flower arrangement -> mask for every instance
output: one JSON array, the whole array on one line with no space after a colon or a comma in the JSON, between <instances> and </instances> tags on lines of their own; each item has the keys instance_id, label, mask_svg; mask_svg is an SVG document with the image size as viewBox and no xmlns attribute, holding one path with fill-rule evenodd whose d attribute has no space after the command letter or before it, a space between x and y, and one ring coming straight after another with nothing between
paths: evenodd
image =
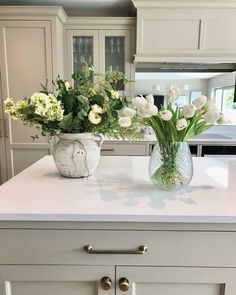
<instances>
[{"instance_id":1,"label":"flower arrangement","mask_svg":"<svg viewBox=\"0 0 236 295\"><path fill-rule=\"evenodd\" d=\"M191 104L185 105L182 107L172 105L179 95L179 90L175 87L170 87L166 93L166 98L167 102L166 106L161 106L159 110L155 107L153 95L148 95L145 100L144 96L139 96L132 99L132 104L136 112L139 119L143 125L150 126L153 130L157 138L157 142L150 160L149 171L152 181L162 189L169 190L180 188L189 183L192 177L192 161L190 152L187 143L183 149L183 143L212 127L221 117L220 113L217 109L214 99L208 100L206 96L201 96L193 100ZM189 161L187 165L187 158Z\"/></svg>"},{"instance_id":2,"label":"flower arrangement","mask_svg":"<svg viewBox=\"0 0 236 295\"><path fill-rule=\"evenodd\" d=\"M207 97L203 95L193 100L191 104L184 105L183 107L174 107L172 103L174 102L172 94L170 101L167 96L167 107L162 106L158 111L153 104L154 98L150 93L145 100L144 96L132 98L133 107L137 110L137 114L141 117L142 124L152 127L158 141L167 142L179 142L186 141L196 136L210 128L221 118L221 113L217 110L214 98L207 101ZM174 99L178 99L177 95Z\"/></svg>"},{"instance_id":3,"label":"flower arrangement","mask_svg":"<svg viewBox=\"0 0 236 295\"><path fill-rule=\"evenodd\" d=\"M95 72L93 67L85 65L81 72L77 72L72 75L74 82L74 86L71 86L68 81L63 80L59 77L54 83L55 89L55 93L49 91L47 85L42 85L42 91L35 93L30 98L21 99L15 102L10 97L4 101L5 110L12 118L21 120L25 125L34 126L40 131L32 138L37 138L41 135L54 135L59 132L66 133L92 133L101 134L116 138L139 138L142 136L139 131L137 122L133 120L131 115L125 118L121 111L122 109L126 113L130 112L126 108L127 102L126 98L121 97L117 89L117 85L122 85L128 82L128 80L123 73L115 71L111 72L107 72L103 75ZM96 78L98 82L93 82L92 76Z\"/></svg>"}]
</instances>

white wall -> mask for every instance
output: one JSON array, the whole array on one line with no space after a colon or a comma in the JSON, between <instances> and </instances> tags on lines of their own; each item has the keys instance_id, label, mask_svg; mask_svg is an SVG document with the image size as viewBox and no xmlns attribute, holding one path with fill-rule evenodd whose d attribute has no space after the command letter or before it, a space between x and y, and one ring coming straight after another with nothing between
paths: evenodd
<instances>
[{"instance_id":1,"label":"white wall","mask_svg":"<svg viewBox=\"0 0 236 295\"><path fill-rule=\"evenodd\" d=\"M235 84L235 73L226 73L210 79L208 79L208 97L210 97L211 93L211 89L213 88L217 88L221 87L230 86Z\"/></svg>"},{"instance_id":2,"label":"white wall","mask_svg":"<svg viewBox=\"0 0 236 295\"><path fill-rule=\"evenodd\" d=\"M135 86L135 94L143 94L143 95L151 93L154 94L164 95L166 87L171 84L180 88L185 84L188 84L189 88L189 90L186 94L188 99L190 98L190 92L193 91L202 91L202 94L207 95L208 91L208 80L201 79L189 80L191 79L165 80L152 80L140 79L136 79ZM153 93L152 89L154 84L156 84L160 85L161 89L160 93Z\"/></svg>"}]
</instances>

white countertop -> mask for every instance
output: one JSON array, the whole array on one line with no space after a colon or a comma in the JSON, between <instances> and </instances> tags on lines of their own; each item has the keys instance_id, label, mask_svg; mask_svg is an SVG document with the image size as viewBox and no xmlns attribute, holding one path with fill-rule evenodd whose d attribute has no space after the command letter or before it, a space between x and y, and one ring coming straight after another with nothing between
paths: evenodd
<instances>
[{"instance_id":1,"label":"white countertop","mask_svg":"<svg viewBox=\"0 0 236 295\"><path fill-rule=\"evenodd\" d=\"M184 222L197 223L201 222L212 223L236 223L236 158L194 158L194 176L189 186L182 190L175 192L167 192L158 190L151 182L148 175L148 165L149 157L101 157L100 162L95 174L88 178L75 179L63 178L58 173L51 156L47 156L42 159L0 187L0 220L9 221L85 221L108 222L112 221L131 222Z\"/></svg>"}]
</instances>

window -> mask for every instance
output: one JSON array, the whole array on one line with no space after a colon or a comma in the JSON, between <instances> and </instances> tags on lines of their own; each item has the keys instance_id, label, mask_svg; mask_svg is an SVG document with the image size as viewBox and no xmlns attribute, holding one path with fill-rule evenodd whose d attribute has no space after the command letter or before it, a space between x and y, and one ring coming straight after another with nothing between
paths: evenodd
<instances>
[{"instance_id":1,"label":"window","mask_svg":"<svg viewBox=\"0 0 236 295\"><path fill-rule=\"evenodd\" d=\"M216 100L216 102L217 108L223 112L226 118L226 119L230 120L230 123L232 123L236 124L236 103L233 101L234 97L234 86L226 86L228 87L216 88L214 90L214 96Z\"/></svg>"}]
</instances>

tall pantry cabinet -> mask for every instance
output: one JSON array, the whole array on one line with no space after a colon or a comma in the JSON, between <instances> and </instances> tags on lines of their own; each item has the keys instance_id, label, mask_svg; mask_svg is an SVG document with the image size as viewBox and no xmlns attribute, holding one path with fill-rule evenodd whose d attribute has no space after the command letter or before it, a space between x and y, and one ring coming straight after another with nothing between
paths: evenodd
<instances>
[{"instance_id":1,"label":"tall pantry cabinet","mask_svg":"<svg viewBox=\"0 0 236 295\"><path fill-rule=\"evenodd\" d=\"M51 81L56 78L57 74L63 75L63 23L65 22L66 16L63 9L59 7L2 7L0 9L0 183L5 181L50 152L50 146L48 142L48 138L42 138L33 143L31 136L35 134L36 130L23 125L20 121L10 119L8 115L4 114L3 105L3 100L9 96L15 100L28 96L27 97L40 90L40 83L45 84L47 79L49 87L52 88Z\"/></svg>"}]
</instances>

